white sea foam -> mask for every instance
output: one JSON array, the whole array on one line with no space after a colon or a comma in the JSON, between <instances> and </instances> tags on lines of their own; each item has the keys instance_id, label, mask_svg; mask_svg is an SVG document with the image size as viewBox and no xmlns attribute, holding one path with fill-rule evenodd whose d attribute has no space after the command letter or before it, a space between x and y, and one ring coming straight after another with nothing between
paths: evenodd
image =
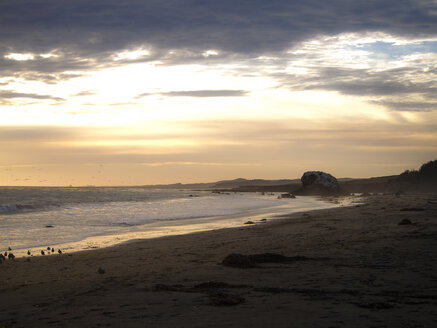
<instances>
[{"instance_id":1,"label":"white sea foam","mask_svg":"<svg viewBox=\"0 0 437 328\"><path fill-rule=\"evenodd\" d=\"M19 212L13 215L1 216L0 220L2 224L0 246L0 250L9 247L20 248L56 244L79 240L91 236L115 232L126 227L143 225L158 221L188 219L236 214L245 211L254 209L280 205L278 200L251 196L231 195L203 195L199 197L187 197L181 198L179 194L177 198L164 199L148 201L81 203L65 204L58 206L45 207L44 210ZM4 212L17 209L13 206L3 206Z\"/></svg>"},{"instance_id":2,"label":"white sea foam","mask_svg":"<svg viewBox=\"0 0 437 328\"><path fill-rule=\"evenodd\" d=\"M242 214L253 215L269 212L279 214L336 206L331 203L322 202L310 197L301 197L291 200L277 199L275 195L263 196L256 194L214 194L207 192L200 192L190 195L185 191L118 190L114 191L103 189L92 191L86 190L78 194L76 190L45 191L43 199L36 189L25 196L33 200L30 206L8 206L3 206L3 213L0 217L1 226L0 235L0 250L10 247L14 249L23 249L41 246L56 245L78 241L94 236L125 234L134 230L137 236L140 230L142 238L159 236L160 227L172 225L174 234L178 231L197 231L213 229L234 225L236 222L223 219L230 216ZM197 226L192 230L184 230L183 224ZM13 209L14 213L4 214ZM120 198L124 201L113 201ZM203 218L214 218L208 221ZM62 197L57 197L60 192ZM26 199L20 201L26 203Z\"/></svg>"}]
</instances>

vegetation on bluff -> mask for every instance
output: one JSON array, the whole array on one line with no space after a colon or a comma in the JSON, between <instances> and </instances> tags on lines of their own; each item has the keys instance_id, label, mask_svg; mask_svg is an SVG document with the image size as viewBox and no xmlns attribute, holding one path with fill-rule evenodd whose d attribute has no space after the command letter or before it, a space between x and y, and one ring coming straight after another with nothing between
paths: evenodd
<instances>
[{"instance_id":1,"label":"vegetation on bluff","mask_svg":"<svg viewBox=\"0 0 437 328\"><path fill-rule=\"evenodd\" d=\"M419 170L407 170L399 175L398 180L404 182L437 182L437 159L426 163L421 166Z\"/></svg>"}]
</instances>

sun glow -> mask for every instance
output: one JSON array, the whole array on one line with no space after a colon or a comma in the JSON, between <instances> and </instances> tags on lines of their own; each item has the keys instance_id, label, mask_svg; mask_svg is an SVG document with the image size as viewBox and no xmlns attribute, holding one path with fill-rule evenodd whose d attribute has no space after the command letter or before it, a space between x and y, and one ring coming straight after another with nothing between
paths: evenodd
<instances>
[{"instance_id":1,"label":"sun glow","mask_svg":"<svg viewBox=\"0 0 437 328\"><path fill-rule=\"evenodd\" d=\"M20 61L25 61L32 60L36 57L32 54L28 53L11 53L9 54L4 56L6 59Z\"/></svg>"},{"instance_id":2,"label":"sun glow","mask_svg":"<svg viewBox=\"0 0 437 328\"><path fill-rule=\"evenodd\" d=\"M116 61L123 60L136 60L141 58L146 57L150 55L150 52L147 50L140 48L140 49L129 51L125 51L117 53L114 57L115 62Z\"/></svg>"},{"instance_id":3,"label":"sun glow","mask_svg":"<svg viewBox=\"0 0 437 328\"><path fill-rule=\"evenodd\" d=\"M380 50L378 42L394 44L412 44L404 40L393 40L386 36L345 34L332 37L321 37L303 42L279 57L274 54L219 62L227 53L214 49L202 50L178 49L165 53L161 61L151 61L155 53L145 47L117 51L101 66L88 69L62 72L70 77L51 80L45 76L28 78L11 76L0 80L0 103L2 110L0 141L2 151L0 177L9 184L43 184L78 183L74 178L66 178L65 167L67 161L83 185L92 180L94 184L115 184L107 178L117 175L117 184L139 183L135 178L127 178L135 171L135 177L144 177L141 183L162 182L162 175L171 182L183 175L186 182L198 178L198 170L203 170L205 176L253 172L253 177L296 177L310 165L318 165L317 169L334 168L344 173L351 167L379 167L366 158L390 156L390 152L404 152L421 162L425 153L435 151L433 124L437 119L431 100L423 110L407 107L419 104L426 97L421 92L407 93L402 88L406 80L410 86L435 83L435 54L423 52L394 55ZM24 67L39 62L56 63L63 54L53 51L45 54L11 53L4 57ZM386 73L395 83L388 85L395 91L389 96L373 91L379 73L402 67L411 69L398 78L398 71ZM96 176L102 162L112 170L112 175ZM184 55L202 60L168 64ZM420 125L424 130L414 133L408 130L409 123ZM398 105L397 87L405 108ZM44 170L42 175L35 167Z\"/></svg>"},{"instance_id":4,"label":"sun glow","mask_svg":"<svg viewBox=\"0 0 437 328\"><path fill-rule=\"evenodd\" d=\"M3 57L10 60L21 61L31 61L36 59L39 57L44 59L48 59L54 57L59 57L59 55L52 53L43 53L39 54L27 53L10 53L6 55Z\"/></svg>"},{"instance_id":5,"label":"sun glow","mask_svg":"<svg viewBox=\"0 0 437 328\"><path fill-rule=\"evenodd\" d=\"M216 56L220 53L218 51L214 50L208 50L204 52L201 54L205 57Z\"/></svg>"}]
</instances>

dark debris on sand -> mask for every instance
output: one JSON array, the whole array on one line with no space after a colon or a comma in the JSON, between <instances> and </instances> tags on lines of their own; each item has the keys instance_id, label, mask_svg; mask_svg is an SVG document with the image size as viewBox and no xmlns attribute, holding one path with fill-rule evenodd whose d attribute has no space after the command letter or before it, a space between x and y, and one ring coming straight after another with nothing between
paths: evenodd
<instances>
[{"instance_id":1,"label":"dark debris on sand","mask_svg":"<svg viewBox=\"0 0 437 328\"><path fill-rule=\"evenodd\" d=\"M254 261L247 256L240 254L232 253L225 257L225 259L221 263L225 266L239 268L256 268L260 266Z\"/></svg>"},{"instance_id":2,"label":"dark debris on sand","mask_svg":"<svg viewBox=\"0 0 437 328\"><path fill-rule=\"evenodd\" d=\"M231 306L240 304L246 301L245 300L244 298L238 295L219 293L209 294L210 303L211 305L216 306Z\"/></svg>"},{"instance_id":3,"label":"dark debris on sand","mask_svg":"<svg viewBox=\"0 0 437 328\"><path fill-rule=\"evenodd\" d=\"M252 260L257 263L288 263L298 261L302 261L309 260L309 258L304 256L294 256L290 257L275 253L261 253L263 254L258 254L248 255L248 257Z\"/></svg>"},{"instance_id":4,"label":"dark debris on sand","mask_svg":"<svg viewBox=\"0 0 437 328\"><path fill-rule=\"evenodd\" d=\"M399 225L412 225L412 222L408 219L404 219L397 224Z\"/></svg>"},{"instance_id":5,"label":"dark debris on sand","mask_svg":"<svg viewBox=\"0 0 437 328\"><path fill-rule=\"evenodd\" d=\"M230 267L239 268L255 268L260 267L259 264L262 263L290 263L298 261L303 261L310 260L310 258L303 256L294 256L290 257L275 253L266 253L249 255L245 255L233 253L225 257L226 258L222 261L222 265Z\"/></svg>"}]
</instances>

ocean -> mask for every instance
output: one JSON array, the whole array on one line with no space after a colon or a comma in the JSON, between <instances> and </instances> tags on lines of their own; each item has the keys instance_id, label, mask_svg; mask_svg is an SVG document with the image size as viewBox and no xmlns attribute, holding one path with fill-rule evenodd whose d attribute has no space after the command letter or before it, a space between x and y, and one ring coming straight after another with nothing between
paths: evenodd
<instances>
[{"instance_id":1,"label":"ocean","mask_svg":"<svg viewBox=\"0 0 437 328\"><path fill-rule=\"evenodd\" d=\"M16 256L25 256L29 249L33 255L39 255L43 249L47 256L47 247L58 249L62 249L63 253L110 246L131 240L158 237L224 228L242 226L247 218L259 224L264 219L272 219L281 214L340 206L346 204L330 202L312 197L298 197L294 199L278 199L278 194L242 193L216 193L209 191L172 190L135 187L72 187L68 188L42 187L0 187L0 251L4 252L10 247Z\"/></svg>"}]
</instances>

